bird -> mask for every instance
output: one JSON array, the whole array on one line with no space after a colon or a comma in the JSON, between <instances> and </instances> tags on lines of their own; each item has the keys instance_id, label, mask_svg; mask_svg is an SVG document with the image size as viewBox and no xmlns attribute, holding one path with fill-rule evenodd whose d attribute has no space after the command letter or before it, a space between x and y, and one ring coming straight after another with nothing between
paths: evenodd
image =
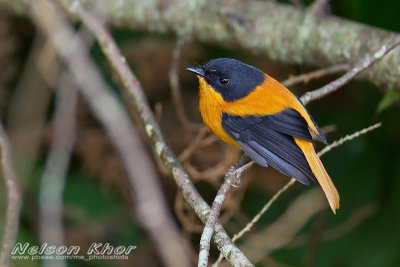
<instances>
[{"instance_id":1,"label":"bird","mask_svg":"<svg viewBox=\"0 0 400 267\"><path fill-rule=\"evenodd\" d=\"M339 193L315 151L311 133L315 134L323 143L328 144L325 137L299 98L276 80L256 67L231 58L215 58L200 66L185 68L189 71L197 75L199 82L199 108L203 121L213 134L223 141L243 150L254 162L264 167L271 166L282 173L297 180L301 183L308 185L312 179L318 181L334 214L339 207Z\"/></svg>"}]
</instances>

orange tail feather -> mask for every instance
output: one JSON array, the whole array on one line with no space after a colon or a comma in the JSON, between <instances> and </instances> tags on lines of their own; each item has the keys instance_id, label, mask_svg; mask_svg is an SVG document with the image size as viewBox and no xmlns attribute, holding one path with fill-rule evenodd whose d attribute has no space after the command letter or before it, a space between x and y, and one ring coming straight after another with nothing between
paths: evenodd
<instances>
[{"instance_id":1,"label":"orange tail feather","mask_svg":"<svg viewBox=\"0 0 400 267\"><path fill-rule=\"evenodd\" d=\"M294 138L296 143L302 150L310 166L312 171L322 188L326 196L330 206L334 214L336 214L336 209L339 209L339 202L340 198L336 188L326 171L322 163L317 155L311 142L298 138Z\"/></svg>"}]
</instances>

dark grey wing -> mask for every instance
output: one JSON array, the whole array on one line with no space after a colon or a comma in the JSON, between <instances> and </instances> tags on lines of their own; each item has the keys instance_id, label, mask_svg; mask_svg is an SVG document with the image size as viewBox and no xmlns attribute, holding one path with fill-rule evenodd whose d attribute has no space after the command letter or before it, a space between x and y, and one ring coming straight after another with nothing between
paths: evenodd
<instances>
[{"instance_id":1,"label":"dark grey wing","mask_svg":"<svg viewBox=\"0 0 400 267\"><path fill-rule=\"evenodd\" d=\"M300 113L293 109L287 109L279 113L272 115L260 117L263 123L263 125L267 126L272 130L285 134L296 137L304 139L311 142L312 141L312 137L309 130L306 120L302 117Z\"/></svg>"},{"instance_id":2,"label":"dark grey wing","mask_svg":"<svg viewBox=\"0 0 400 267\"><path fill-rule=\"evenodd\" d=\"M304 184L309 184L309 178L316 180L303 153L294 140L293 136L311 141L311 136L308 130L308 126L305 120L300 115L296 116L297 111L288 109L280 113L267 116L247 116L249 117L234 116L224 113L222 117L222 126L227 133L234 139L247 155L257 163L263 166L270 165L279 171L295 179Z\"/></svg>"}]
</instances>

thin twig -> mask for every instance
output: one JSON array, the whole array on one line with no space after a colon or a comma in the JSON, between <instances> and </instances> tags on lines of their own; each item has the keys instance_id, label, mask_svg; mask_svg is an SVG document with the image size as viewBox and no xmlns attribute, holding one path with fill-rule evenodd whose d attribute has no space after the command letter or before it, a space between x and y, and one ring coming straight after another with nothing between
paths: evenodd
<instances>
[{"instance_id":1,"label":"thin twig","mask_svg":"<svg viewBox=\"0 0 400 267\"><path fill-rule=\"evenodd\" d=\"M172 99L174 103L175 110L179 121L182 125L186 131L191 131L197 128L194 123L193 123L187 118L183 102L180 85L178 72L179 66L179 62L181 55L182 50L186 42L184 38L178 38L174 49L173 54L171 66L169 72L169 81L171 89L172 95Z\"/></svg>"},{"instance_id":2,"label":"thin twig","mask_svg":"<svg viewBox=\"0 0 400 267\"><path fill-rule=\"evenodd\" d=\"M183 197L182 193L177 193L175 197L174 209L179 222L181 223L182 227L187 233L191 233L200 234L202 233L204 227L202 223L199 221L196 214L192 212L190 212L192 208L187 203ZM196 251L196 261L198 260L198 256Z\"/></svg>"},{"instance_id":3,"label":"thin twig","mask_svg":"<svg viewBox=\"0 0 400 267\"><path fill-rule=\"evenodd\" d=\"M258 231L252 235L249 236L248 239L241 244L241 249L251 258L253 262L257 262L272 253L273 251L286 245L293 239L315 214L327 207L327 202L323 201L320 201L321 197L321 192L319 188L315 187L308 190L303 193L292 202L281 216L269 226Z\"/></svg>"},{"instance_id":4,"label":"thin twig","mask_svg":"<svg viewBox=\"0 0 400 267\"><path fill-rule=\"evenodd\" d=\"M259 220L262 216L271 206L279 197L282 193L283 193L297 181L293 178L291 178L289 182L276 193L274 195L263 207L245 227L238 233L233 236L232 241L234 242L238 240L240 238L246 233L251 230L251 229ZM220 264L220 263L223 258L221 253L216 262L211 266L216 267Z\"/></svg>"},{"instance_id":5,"label":"thin twig","mask_svg":"<svg viewBox=\"0 0 400 267\"><path fill-rule=\"evenodd\" d=\"M301 83L308 83L312 80L314 79L318 79L322 77L340 72L347 71L351 68L349 64L339 64L341 65L336 65L314 71L307 73L291 77L290 77L281 83L286 87L290 87L296 84Z\"/></svg>"},{"instance_id":6,"label":"thin twig","mask_svg":"<svg viewBox=\"0 0 400 267\"><path fill-rule=\"evenodd\" d=\"M63 194L67 172L71 157L71 154L75 140L76 128L76 115L77 91L75 87L72 83L70 75L65 71L61 77L58 91L56 93L56 111L54 119L54 133L50 150L46 163L41 183L39 198L40 228L40 239L42 243L47 243L56 246L64 245L63 224ZM43 260L43 266L56 266L61 267L66 265L65 259L59 259L55 260Z\"/></svg>"},{"instance_id":7,"label":"thin twig","mask_svg":"<svg viewBox=\"0 0 400 267\"><path fill-rule=\"evenodd\" d=\"M16 241L19 223L20 210L22 201L21 198L20 186L15 172L11 149L9 141L2 124L0 122L0 134L1 166L2 176L6 187L7 199L7 208L5 218L5 224L0 252L0 266L9 266L11 258L11 252Z\"/></svg>"},{"instance_id":8,"label":"thin twig","mask_svg":"<svg viewBox=\"0 0 400 267\"><path fill-rule=\"evenodd\" d=\"M178 159L182 162L183 162L190 158L190 157L193 153L198 147L204 139L209 131L208 132L208 128L205 126L203 126L199 131L194 139L189 145L187 148L185 148L179 156Z\"/></svg>"},{"instance_id":9,"label":"thin twig","mask_svg":"<svg viewBox=\"0 0 400 267\"><path fill-rule=\"evenodd\" d=\"M123 92L130 105L139 116L148 136L151 140L155 152L172 175L178 187L181 191L186 201L194 210L204 224L210 211L210 208L198 192L191 181L188 174L182 167L176 156L171 149L163 133L148 104L147 99L139 82L131 71L125 60L114 41L103 25L99 24L97 20L78 6L74 5L69 11L82 20L82 21L94 35L116 74L122 85ZM245 256L233 243L220 223L216 223L214 239L219 249L230 262L235 265L248 266L253 266ZM165 238L163 242L166 249L171 249L171 245L165 246ZM176 252L172 253L176 259L178 257ZM167 232L165 229L160 232Z\"/></svg>"},{"instance_id":10,"label":"thin twig","mask_svg":"<svg viewBox=\"0 0 400 267\"><path fill-rule=\"evenodd\" d=\"M226 175L225 180L218 192L216 196L212 205L210 215L209 215L201 236L200 243L199 257L198 264L199 267L208 267L208 261L210 246L211 237L212 237L215 225L218 219L223 202L225 199L227 194L234 183L236 179L236 175Z\"/></svg>"},{"instance_id":11,"label":"thin twig","mask_svg":"<svg viewBox=\"0 0 400 267\"><path fill-rule=\"evenodd\" d=\"M113 143L120 156L128 176L132 188L135 192L138 216L142 224L147 230L155 242L166 266L191 266L183 245L183 240L166 207L157 178L154 165L128 115L122 107L116 96L103 80L98 70L89 55L88 49L79 37L75 35L70 25L66 21L63 15L57 8L53 1L42 0L31 1L30 10L33 20L36 24L46 35L52 43L74 79L80 90L88 102L94 114L102 124ZM96 21L99 27L103 26ZM167 247L164 242L168 242Z\"/></svg>"},{"instance_id":12,"label":"thin twig","mask_svg":"<svg viewBox=\"0 0 400 267\"><path fill-rule=\"evenodd\" d=\"M208 137L204 138L204 140L200 143L200 147L205 147L210 145L218 141L219 139L214 135L209 135Z\"/></svg>"},{"instance_id":13,"label":"thin twig","mask_svg":"<svg viewBox=\"0 0 400 267\"><path fill-rule=\"evenodd\" d=\"M375 124L356 132L350 135L347 135L333 142L325 147L320 151L317 153L319 157L323 156L323 155L332 150L332 149L342 145L346 142L358 137L361 135L365 134L381 126L381 122Z\"/></svg>"},{"instance_id":14,"label":"thin twig","mask_svg":"<svg viewBox=\"0 0 400 267\"><path fill-rule=\"evenodd\" d=\"M297 181L293 178L292 177L288 183L287 183L277 192L274 195L263 207L257 215L253 218L251 222L250 222L238 233L234 235L232 239L234 242L240 238L246 233L251 230L251 229L259 220L265 212L267 212L272 205L280 196L283 193L295 183Z\"/></svg>"},{"instance_id":15,"label":"thin twig","mask_svg":"<svg viewBox=\"0 0 400 267\"><path fill-rule=\"evenodd\" d=\"M348 72L339 78L328 84L324 86L319 89L309 92L305 93L301 98L302 103L305 105L314 100L319 99L335 91L349 82L368 68L373 64L379 60L385 55L400 44L400 34L386 44L382 46L375 52L371 54L368 54L354 65L354 67Z\"/></svg>"},{"instance_id":16,"label":"thin twig","mask_svg":"<svg viewBox=\"0 0 400 267\"><path fill-rule=\"evenodd\" d=\"M210 183L214 185L220 187L221 183L219 178L225 174L227 169L233 165L237 161L238 155L240 151L233 147L222 144L223 155L219 161L213 165L203 170L198 170L190 161L186 161L183 163L185 168L189 173L194 181L202 180L206 180Z\"/></svg>"}]
</instances>

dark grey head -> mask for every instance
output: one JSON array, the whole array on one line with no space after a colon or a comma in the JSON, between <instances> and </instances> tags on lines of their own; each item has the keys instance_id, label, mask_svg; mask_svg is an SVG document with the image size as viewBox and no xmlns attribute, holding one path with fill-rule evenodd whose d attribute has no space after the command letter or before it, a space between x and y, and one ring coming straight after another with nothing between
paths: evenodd
<instances>
[{"instance_id":1,"label":"dark grey head","mask_svg":"<svg viewBox=\"0 0 400 267\"><path fill-rule=\"evenodd\" d=\"M216 91L220 93L224 100L228 102L234 101L243 98L253 91L258 85L262 84L265 78L264 74L257 68L234 59L228 58L217 58L209 61L202 66L198 67L191 67L186 69L204 78L208 84L212 86Z\"/></svg>"}]
</instances>

